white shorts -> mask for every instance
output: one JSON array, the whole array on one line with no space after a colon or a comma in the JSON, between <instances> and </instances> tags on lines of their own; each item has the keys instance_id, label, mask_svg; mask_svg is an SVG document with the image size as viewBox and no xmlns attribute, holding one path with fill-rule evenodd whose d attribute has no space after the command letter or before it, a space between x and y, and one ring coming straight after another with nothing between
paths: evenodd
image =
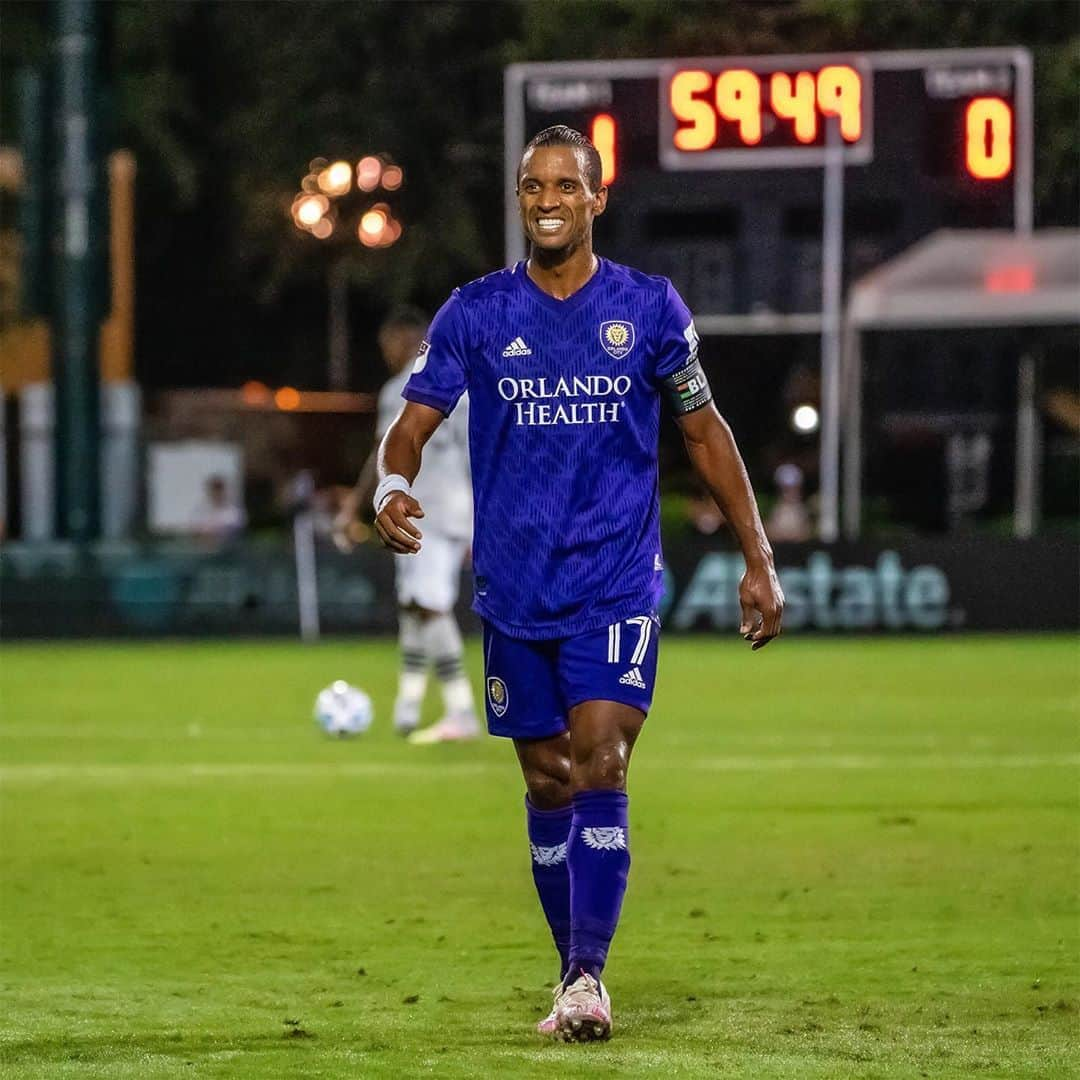
<instances>
[{"instance_id":1,"label":"white shorts","mask_svg":"<svg viewBox=\"0 0 1080 1080\"><path fill-rule=\"evenodd\" d=\"M413 555L395 555L396 587L399 606L416 605L435 612L447 613L453 610L458 597L462 568L469 543L465 539L448 537L425 530L420 551Z\"/></svg>"}]
</instances>

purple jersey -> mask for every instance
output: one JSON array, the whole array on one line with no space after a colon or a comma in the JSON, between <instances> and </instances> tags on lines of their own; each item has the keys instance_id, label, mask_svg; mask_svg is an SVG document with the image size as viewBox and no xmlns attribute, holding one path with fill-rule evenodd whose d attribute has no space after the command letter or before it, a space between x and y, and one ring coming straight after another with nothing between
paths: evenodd
<instances>
[{"instance_id":1,"label":"purple jersey","mask_svg":"<svg viewBox=\"0 0 1080 1080\"><path fill-rule=\"evenodd\" d=\"M449 414L463 391L470 397L470 446L475 509L473 565L475 610L507 636L528 639L558 638L587 632L654 609L662 584L657 462L661 382L696 360L697 338L689 311L670 282L602 259L589 282L564 302L549 296L528 277L524 262L457 288L435 317L402 396Z\"/></svg>"}]
</instances>

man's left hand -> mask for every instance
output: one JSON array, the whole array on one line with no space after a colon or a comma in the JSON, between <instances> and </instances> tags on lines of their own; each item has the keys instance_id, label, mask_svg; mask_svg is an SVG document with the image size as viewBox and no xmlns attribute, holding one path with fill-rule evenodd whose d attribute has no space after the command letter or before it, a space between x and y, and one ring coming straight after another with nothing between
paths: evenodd
<instances>
[{"instance_id":1,"label":"man's left hand","mask_svg":"<svg viewBox=\"0 0 1080 1080\"><path fill-rule=\"evenodd\" d=\"M772 563L748 568L740 583L739 592L742 615L740 629L744 639L752 643L752 649L756 651L781 634L784 595Z\"/></svg>"}]
</instances>

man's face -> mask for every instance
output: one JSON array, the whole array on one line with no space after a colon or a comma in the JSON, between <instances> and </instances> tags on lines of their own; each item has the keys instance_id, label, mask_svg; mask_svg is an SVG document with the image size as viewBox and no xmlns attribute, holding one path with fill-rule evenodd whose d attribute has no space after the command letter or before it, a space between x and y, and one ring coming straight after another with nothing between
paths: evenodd
<instances>
[{"instance_id":1,"label":"man's face","mask_svg":"<svg viewBox=\"0 0 1080 1080\"><path fill-rule=\"evenodd\" d=\"M534 149L524 157L519 172L518 194L521 219L527 237L535 248L543 251L571 253L590 237L594 217L604 211L608 190L602 186L596 193L590 190L579 153L570 146L547 146Z\"/></svg>"},{"instance_id":2,"label":"man's face","mask_svg":"<svg viewBox=\"0 0 1080 1080\"><path fill-rule=\"evenodd\" d=\"M381 330L379 336L379 343L385 363L392 374L396 374L415 358L423 338L422 328L405 325L390 325Z\"/></svg>"}]
</instances>

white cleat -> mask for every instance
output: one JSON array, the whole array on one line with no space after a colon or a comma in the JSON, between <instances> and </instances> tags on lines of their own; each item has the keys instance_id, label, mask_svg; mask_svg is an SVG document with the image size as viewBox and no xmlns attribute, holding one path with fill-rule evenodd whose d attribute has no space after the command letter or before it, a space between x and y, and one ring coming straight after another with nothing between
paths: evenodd
<instances>
[{"instance_id":1,"label":"white cleat","mask_svg":"<svg viewBox=\"0 0 1080 1080\"><path fill-rule=\"evenodd\" d=\"M408 740L412 745L430 745L439 743L469 741L478 738L480 731L479 726L474 716L446 716L430 727L416 731L409 735Z\"/></svg>"},{"instance_id":2,"label":"white cleat","mask_svg":"<svg viewBox=\"0 0 1080 1080\"><path fill-rule=\"evenodd\" d=\"M553 1001L552 1008L547 1017L537 1023L536 1030L540 1035L548 1037L559 1037L558 1017L559 1007L564 991L563 984L559 983L552 989Z\"/></svg>"},{"instance_id":3,"label":"white cleat","mask_svg":"<svg viewBox=\"0 0 1080 1080\"><path fill-rule=\"evenodd\" d=\"M556 1035L564 1041L596 1041L609 1039L612 1028L611 1005L609 995L600 981L583 972L578 979L565 988L558 1001L556 1009Z\"/></svg>"},{"instance_id":4,"label":"white cleat","mask_svg":"<svg viewBox=\"0 0 1080 1080\"><path fill-rule=\"evenodd\" d=\"M418 728L420 720L420 704L407 704L397 701L394 706L393 717L393 726L395 733L403 737L411 735Z\"/></svg>"}]
</instances>

